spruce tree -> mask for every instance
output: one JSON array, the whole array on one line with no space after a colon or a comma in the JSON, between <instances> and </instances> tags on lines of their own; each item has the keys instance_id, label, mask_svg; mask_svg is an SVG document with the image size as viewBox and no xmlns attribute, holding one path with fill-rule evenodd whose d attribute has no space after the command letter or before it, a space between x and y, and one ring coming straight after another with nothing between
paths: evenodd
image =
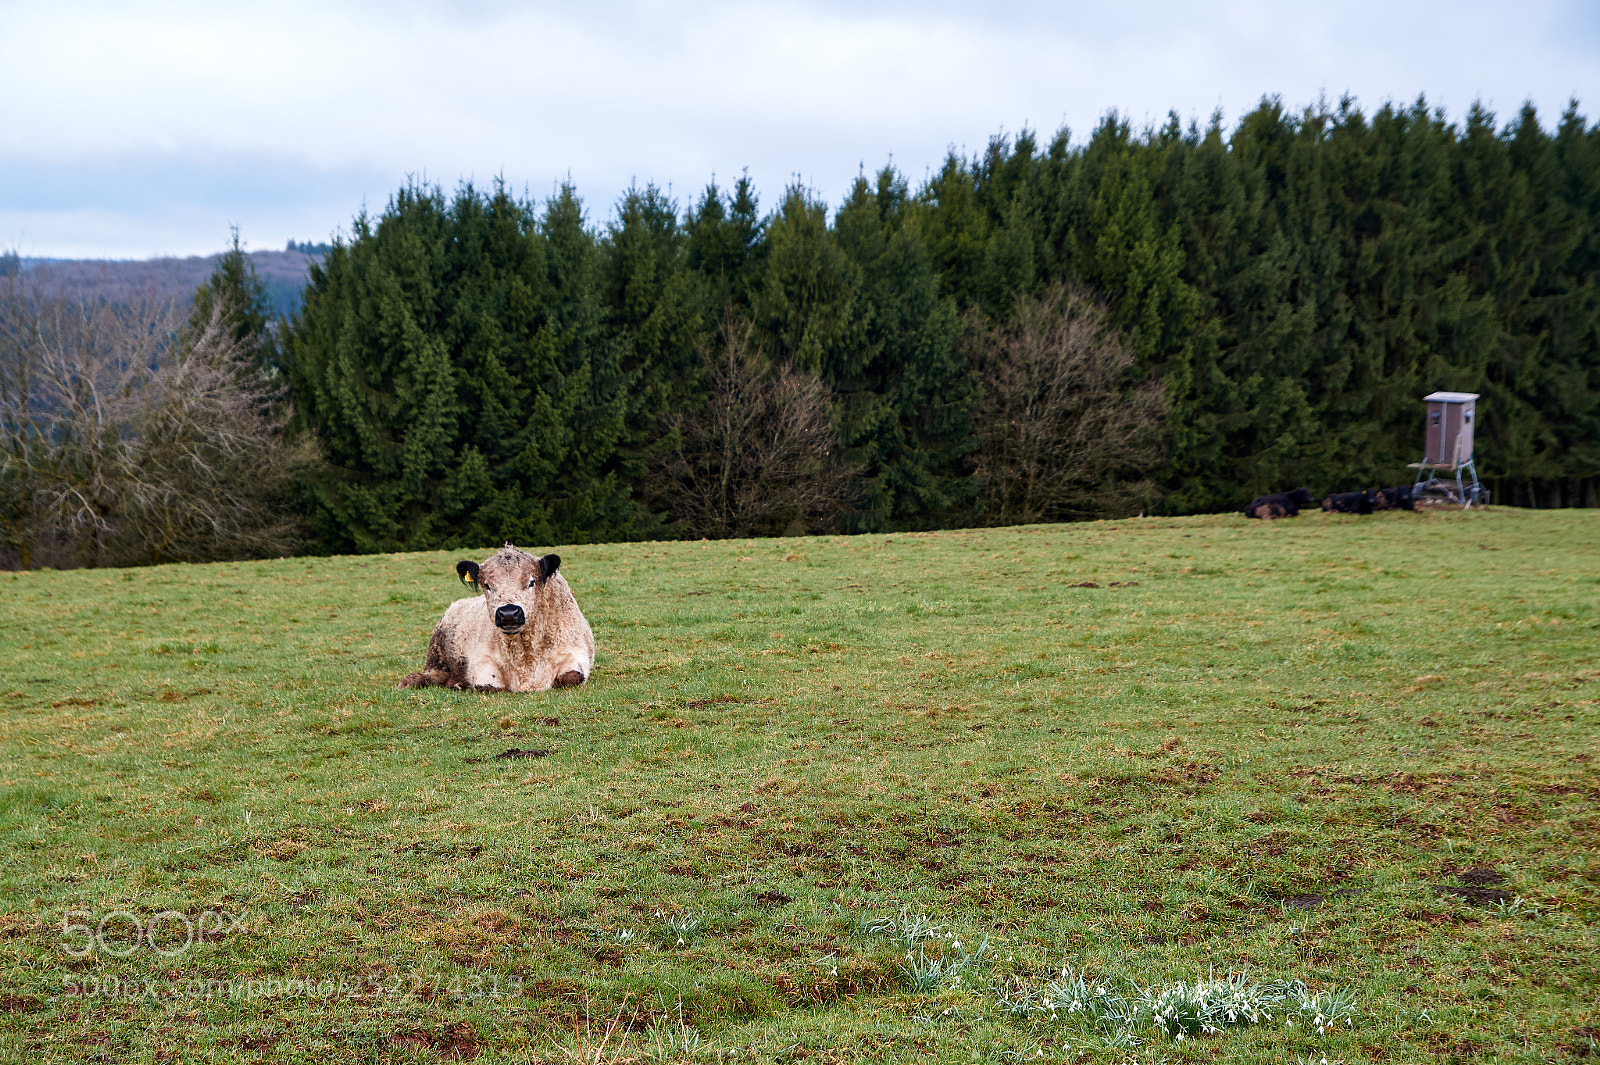
<instances>
[{"instance_id":1,"label":"spruce tree","mask_svg":"<svg viewBox=\"0 0 1600 1065\"><path fill-rule=\"evenodd\" d=\"M823 363L822 375L840 396L836 420L843 442L865 466L864 490L850 523L860 529L913 528L966 520L975 496L966 458L976 448L970 419L977 388L955 344L959 329L954 298L942 294L924 233L922 215L902 176L886 166L872 183L859 176L835 220L837 245L855 267L855 346L835 349Z\"/></svg>"},{"instance_id":2,"label":"spruce tree","mask_svg":"<svg viewBox=\"0 0 1600 1065\"><path fill-rule=\"evenodd\" d=\"M291 338L297 419L321 443L329 467L306 488L325 546L363 551L494 544L507 539L530 544L638 537L651 526L620 470L636 374L623 365L623 348L605 329L599 250L572 189L564 188L538 213L497 185L489 195L465 185L449 203L438 188L407 187L398 192L380 219L358 218L350 241L338 242L313 277Z\"/></svg>"},{"instance_id":3,"label":"spruce tree","mask_svg":"<svg viewBox=\"0 0 1600 1065\"><path fill-rule=\"evenodd\" d=\"M250 352L252 361L270 376L277 377L283 370L276 324L273 320L267 286L257 273L253 260L243 247L238 230L235 226L231 232L231 244L220 258L210 277L197 288L192 298L190 328L202 330L219 308L234 341L244 350Z\"/></svg>"},{"instance_id":4,"label":"spruce tree","mask_svg":"<svg viewBox=\"0 0 1600 1065\"><path fill-rule=\"evenodd\" d=\"M644 447L656 433L662 416L695 392L702 364L699 352L707 341L715 311L709 282L687 262L688 236L679 221L675 203L653 185L641 190L632 188L622 197L602 248L606 324L611 336L624 350L623 364L637 379L632 391L636 403L628 421L639 430L628 441L632 448Z\"/></svg>"},{"instance_id":5,"label":"spruce tree","mask_svg":"<svg viewBox=\"0 0 1600 1065\"><path fill-rule=\"evenodd\" d=\"M747 174L737 181L732 192L726 194L713 182L708 185L686 221L685 264L705 278L708 304L716 308L734 308L747 313L755 295L762 285L767 264L766 221L760 216L758 197Z\"/></svg>"},{"instance_id":6,"label":"spruce tree","mask_svg":"<svg viewBox=\"0 0 1600 1065\"><path fill-rule=\"evenodd\" d=\"M855 304L860 283L857 268L840 248L828 221L828 207L799 186L788 188L778 210L767 226L767 272L755 304L775 357L806 373L821 374L825 366L849 359L860 343Z\"/></svg>"}]
</instances>

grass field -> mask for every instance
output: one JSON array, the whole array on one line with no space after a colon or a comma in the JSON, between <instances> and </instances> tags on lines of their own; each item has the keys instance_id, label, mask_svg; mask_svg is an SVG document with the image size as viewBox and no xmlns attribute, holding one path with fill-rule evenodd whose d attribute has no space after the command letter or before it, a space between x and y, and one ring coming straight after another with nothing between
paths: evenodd
<instances>
[{"instance_id":1,"label":"grass field","mask_svg":"<svg viewBox=\"0 0 1600 1065\"><path fill-rule=\"evenodd\" d=\"M454 552L0 576L0 1060L959 1061L1546 1061L1600 1055L1600 512L1487 510L1256 522L1225 516L906 535L556 548L601 647L592 683L579 690L531 695L396 690L458 586Z\"/></svg>"}]
</instances>

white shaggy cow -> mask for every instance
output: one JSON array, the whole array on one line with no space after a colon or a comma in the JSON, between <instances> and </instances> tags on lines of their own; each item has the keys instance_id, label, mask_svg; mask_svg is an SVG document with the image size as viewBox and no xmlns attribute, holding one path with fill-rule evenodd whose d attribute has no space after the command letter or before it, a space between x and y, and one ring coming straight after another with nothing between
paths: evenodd
<instances>
[{"instance_id":1,"label":"white shaggy cow","mask_svg":"<svg viewBox=\"0 0 1600 1065\"><path fill-rule=\"evenodd\" d=\"M458 577L478 595L453 602L437 625L429 642L423 671L407 675L398 686L402 688L437 686L483 690L537 691L583 684L591 674L596 650L592 630L579 609L565 578L557 572L561 559L554 553L536 558L508 544L481 565L465 559L457 563Z\"/></svg>"}]
</instances>

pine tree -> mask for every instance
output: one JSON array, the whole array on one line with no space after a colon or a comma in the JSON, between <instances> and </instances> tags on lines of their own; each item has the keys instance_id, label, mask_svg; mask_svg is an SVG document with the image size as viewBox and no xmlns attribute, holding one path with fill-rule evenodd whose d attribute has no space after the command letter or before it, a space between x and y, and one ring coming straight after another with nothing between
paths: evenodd
<instances>
[{"instance_id":1,"label":"pine tree","mask_svg":"<svg viewBox=\"0 0 1600 1065\"><path fill-rule=\"evenodd\" d=\"M688 235L678 221L676 204L652 185L643 190L631 189L622 197L602 249L607 330L626 351L622 364L638 379L632 391L637 403L628 420L640 430L629 439L630 447L641 448L657 433L662 415L695 393L703 365L698 353L708 340L714 310L710 282L687 262Z\"/></svg>"},{"instance_id":2,"label":"pine tree","mask_svg":"<svg viewBox=\"0 0 1600 1065\"><path fill-rule=\"evenodd\" d=\"M984 265L988 250L991 227L990 219L979 199L972 169L964 159L951 151L938 171L919 193L926 243L943 292L953 297L961 310L980 305L982 298Z\"/></svg>"},{"instance_id":3,"label":"pine tree","mask_svg":"<svg viewBox=\"0 0 1600 1065\"><path fill-rule=\"evenodd\" d=\"M1548 332L1552 375L1564 405L1551 417L1557 422L1557 448L1563 459L1562 475L1568 482L1563 501L1568 506L1600 506L1600 122L1588 126L1572 100L1563 114L1549 149L1553 162L1545 191L1546 238L1560 238L1559 248L1534 295L1541 303L1540 325Z\"/></svg>"},{"instance_id":4,"label":"pine tree","mask_svg":"<svg viewBox=\"0 0 1600 1065\"><path fill-rule=\"evenodd\" d=\"M220 258L210 277L195 290L189 322L193 332L203 331L219 304L234 342L251 355L252 361L270 376L277 377L284 371L278 340L278 325L272 318L271 303L266 284L258 275L253 260L243 247L238 230L235 226L231 232L231 245Z\"/></svg>"},{"instance_id":5,"label":"pine tree","mask_svg":"<svg viewBox=\"0 0 1600 1065\"><path fill-rule=\"evenodd\" d=\"M923 527L964 519L975 498L967 458L975 447L970 419L977 388L955 343L959 330L954 298L942 295L923 230L922 212L899 174L886 166L872 183L859 176L835 220L837 246L853 265L857 281L852 309L854 346L835 348L822 363L822 376L840 396L835 420L848 453L865 465L864 490L850 521L853 528L875 529Z\"/></svg>"},{"instance_id":6,"label":"pine tree","mask_svg":"<svg viewBox=\"0 0 1600 1065\"><path fill-rule=\"evenodd\" d=\"M339 242L313 276L292 334L293 380L299 423L321 442L329 468L306 489L326 547L362 551L517 542L545 543L638 537L651 526L620 471L637 373L624 366L624 346L606 333L598 247L573 190L564 187L539 214L498 186L487 196L465 185L448 204L440 189L409 187L398 192L380 220L358 217L350 242Z\"/></svg>"},{"instance_id":7,"label":"pine tree","mask_svg":"<svg viewBox=\"0 0 1600 1065\"><path fill-rule=\"evenodd\" d=\"M1301 244L1286 232L1286 213L1292 212L1294 195L1289 192L1291 160L1299 135L1299 124L1274 100L1267 100L1243 119L1230 140L1228 160L1210 175L1223 181L1214 191L1231 202L1225 226L1212 231L1212 254L1220 258L1223 270L1209 277L1202 313L1215 325L1218 368L1225 384L1212 379L1204 405L1222 415L1215 424L1224 434L1207 506L1234 505L1304 478L1325 445L1308 390L1312 376L1311 358L1317 311L1311 289L1302 284ZM1188 155L1191 150L1169 135L1165 151Z\"/></svg>"},{"instance_id":8,"label":"pine tree","mask_svg":"<svg viewBox=\"0 0 1600 1065\"><path fill-rule=\"evenodd\" d=\"M767 266L766 222L760 217L758 197L747 174L739 179L731 193L723 193L714 182L710 183L693 209L686 224L685 265L704 277L709 292L708 303L715 308L735 308L745 314L762 284Z\"/></svg>"},{"instance_id":9,"label":"pine tree","mask_svg":"<svg viewBox=\"0 0 1600 1065\"><path fill-rule=\"evenodd\" d=\"M803 187L789 187L778 210L767 226L767 269L763 286L755 300L760 322L769 338L769 347L780 362L788 363L804 373L821 374L825 366L848 360L860 344L855 304L860 282L857 269L840 248L828 221L826 204L812 198Z\"/></svg>"},{"instance_id":10,"label":"pine tree","mask_svg":"<svg viewBox=\"0 0 1600 1065\"><path fill-rule=\"evenodd\" d=\"M1137 357L1134 377L1154 376L1162 382L1171 407L1167 466L1159 476L1166 493L1165 508L1180 512L1214 508L1218 501L1214 483L1226 475L1216 467L1226 453L1226 437L1235 384L1220 365L1215 318L1206 320L1199 294L1183 277L1186 260L1177 221L1164 217L1153 186L1162 160L1152 151L1137 151L1128 126L1112 113L1100 124L1084 150L1083 170L1087 203L1075 261L1077 276L1110 298L1111 322L1125 331Z\"/></svg>"}]
</instances>

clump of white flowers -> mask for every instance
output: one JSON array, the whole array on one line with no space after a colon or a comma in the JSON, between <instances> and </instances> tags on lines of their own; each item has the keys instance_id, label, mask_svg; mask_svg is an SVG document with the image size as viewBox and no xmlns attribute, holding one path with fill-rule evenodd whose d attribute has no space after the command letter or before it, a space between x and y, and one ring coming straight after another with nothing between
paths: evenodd
<instances>
[{"instance_id":1,"label":"clump of white flowers","mask_svg":"<svg viewBox=\"0 0 1600 1065\"><path fill-rule=\"evenodd\" d=\"M1149 1033L1181 1042L1199 1036L1219 1033L1228 1028L1266 1024L1280 1017L1288 1026L1298 1023L1322 1036L1353 1025L1355 996L1349 988L1313 992L1300 982L1253 982L1241 974L1143 988L1136 984L1124 988L1111 981L1091 979L1086 973L1063 966L1059 974L1041 986L1031 987L1019 980L994 989L1000 1010L1015 1017L1031 1017L1079 1027L1108 1045L1138 1045L1142 1040L1139 1033Z\"/></svg>"},{"instance_id":2,"label":"clump of white flowers","mask_svg":"<svg viewBox=\"0 0 1600 1065\"><path fill-rule=\"evenodd\" d=\"M1348 1029L1353 1028L1355 997L1353 989L1336 988L1326 991L1312 992L1302 984L1294 984L1291 989L1288 1005L1299 1014L1305 1026L1313 1029L1320 1035L1327 1035L1340 1026Z\"/></svg>"},{"instance_id":3,"label":"clump of white flowers","mask_svg":"<svg viewBox=\"0 0 1600 1065\"><path fill-rule=\"evenodd\" d=\"M1285 1000L1282 985L1248 982L1242 974L1231 974L1221 979L1214 978L1193 983L1180 982L1160 989L1145 989L1138 1006L1139 1015L1147 1018L1150 1026L1177 1040L1196 1035L1218 1033L1225 1027L1254 1025L1272 1020L1272 1010Z\"/></svg>"},{"instance_id":4,"label":"clump of white flowers","mask_svg":"<svg viewBox=\"0 0 1600 1065\"><path fill-rule=\"evenodd\" d=\"M1049 1011L1051 1018L1058 1020L1080 1016L1097 1026L1122 1025L1132 1019L1132 1004L1128 998L1118 993L1107 983L1090 981L1084 972L1075 972L1069 967L1063 967L1058 976L1044 987L1042 1003Z\"/></svg>"}]
</instances>

